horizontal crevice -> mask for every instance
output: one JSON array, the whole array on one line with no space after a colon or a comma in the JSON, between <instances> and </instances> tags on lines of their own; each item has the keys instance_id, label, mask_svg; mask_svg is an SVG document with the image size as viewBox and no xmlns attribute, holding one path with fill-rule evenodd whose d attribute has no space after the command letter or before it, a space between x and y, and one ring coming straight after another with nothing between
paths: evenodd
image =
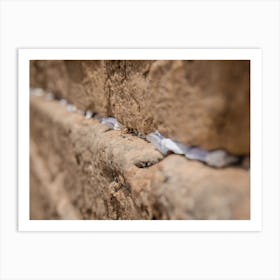
<instances>
[{"instance_id":1,"label":"horizontal crevice","mask_svg":"<svg viewBox=\"0 0 280 280\"><path fill-rule=\"evenodd\" d=\"M243 161L243 157L231 155L226 151L221 149L219 150L207 151L198 147L192 147L185 145L163 136L157 131L144 135L131 128L127 128L121 124L113 117L101 117L95 112L88 110L84 111L79 109L74 105L70 103L65 99L60 99L53 94L40 88L29 89L32 96L43 96L47 100L52 100L60 103L60 105L65 106L67 111L70 112L77 113L83 116L87 119L94 119L98 121L109 128L105 131L115 130L130 134L141 138L153 144L153 146L165 156L171 153L179 154L190 160L196 160L215 168L223 168L229 166L238 166L244 168ZM140 168L146 168L156 163L148 162L138 162L134 165ZM247 163L246 168L249 168Z\"/></svg>"}]
</instances>

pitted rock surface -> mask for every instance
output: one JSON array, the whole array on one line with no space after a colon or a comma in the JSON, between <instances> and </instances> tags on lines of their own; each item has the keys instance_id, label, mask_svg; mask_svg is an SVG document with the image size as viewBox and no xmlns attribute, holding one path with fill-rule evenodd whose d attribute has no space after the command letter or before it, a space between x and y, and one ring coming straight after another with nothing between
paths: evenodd
<instances>
[{"instance_id":1,"label":"pitted rock surface","mask_svg":"<svg viewBox=\"0 0 280 280\"><path fill-rule=\"evenodd\" d=\"M239 167L232 167L221 169L212 168L198 162L188 160L178 155L169 155L165 158L149 143L135 136L119 131L112 131L93 119L86 120L82 115L69 112L56 101L48 101L41 97L30 97L31 175L31 210L30 215L32 219L250 219L250 186L249 171Z\"/></svg>"},{"instance_id":2,"label":"pitted rock surface","mask_svg":"<svg viewBox=\"0 0 280 280\"><path fill-rule=\"evenodd\" d=\"M165 136L190 146L198 146L207 150L218 149L223 149L233 154L245 156L250 154L250 61L208 61L204 60L186 61L181 60L173 61L168 60L150 61L101 61L31 61L31 87L41 87L51 91L60 97L64 97L79 108L85 110L89 109L105 117L112 116L129 128L135 129L141 133L148 133L157 130Z\"/></svg>"}]
</instances>

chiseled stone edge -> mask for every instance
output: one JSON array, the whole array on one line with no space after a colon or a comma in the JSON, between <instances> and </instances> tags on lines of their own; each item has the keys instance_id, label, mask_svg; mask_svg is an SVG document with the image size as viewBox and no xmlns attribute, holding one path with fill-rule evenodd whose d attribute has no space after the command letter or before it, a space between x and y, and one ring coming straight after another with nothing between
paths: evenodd
<instances>
[{"instance_id":1,"label":"chiseled stone edge","mask_svg":"<svg viewBox=\"0 0 280 280\"><path fill-rule=\"evenodd\" d=\"M152 145L137 137L133 138L140 144L135 155L132 151L136 145L118 131L106 132L106 126L105 128L95 120L86 120L82 117L78 115L74 116L61 107L57 102L47 101L43 98L35 98L31 97L31 106L44 115L51 119L54 125L74 127L78 129L85 121L87 126L83 129L89 133L94 133L99 136L103 146L108 148L105 153L111 153L111 158L114 162L108 163L104 157L103 163L113 165L123 177L127 187L125 191L129 193L130 198L135 206L137 211L144 212L136 215L133 219L246 219L250 219L250 187L249 172L239 168L214 169L197 162L193 162L177 155L171 155L161 160L162 156L152 146ZM153 161L152 167L144 168L138 168L139 164ZM114 148L115 143L111 141L113 134L116 138L119 146ZM96 153L98 147L92 146L92 152ZM198 194L195 193L197 187L195 182L200 185ZM85 142L89 143L90 139L86 137ZM123 147L121 152L118 147ZM119 218L123 218L121 213ZM144 167L150 166L145 164ZM188 184L185 183L189 180Z\"/></svg>"}]
</instances>

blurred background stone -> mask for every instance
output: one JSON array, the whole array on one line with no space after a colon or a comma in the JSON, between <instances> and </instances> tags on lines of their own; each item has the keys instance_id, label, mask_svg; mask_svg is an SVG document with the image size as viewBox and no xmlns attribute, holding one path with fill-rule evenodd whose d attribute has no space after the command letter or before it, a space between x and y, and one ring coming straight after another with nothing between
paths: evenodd
<instances>
[{"instance_id":1,"label":"blurred background stone","mask_svg":"<svg viewBox=\"0 0 280 280\"><path fill-rule=\"evenodd\" d=\"M102 61L31 61L31 87L41 87L51 91L60 97L64 97L79 108L85 110L91 110L103 116L113 116L124 125L143 133L148 133L156 129L165 136L188 145L198 146L208 150L217 149L224 149L231 153L238 155L250 155L250 61L207 61L203 60L187 61L178 60L174 61L163 60L157 61Z\"/></svg>"}]
</instances>

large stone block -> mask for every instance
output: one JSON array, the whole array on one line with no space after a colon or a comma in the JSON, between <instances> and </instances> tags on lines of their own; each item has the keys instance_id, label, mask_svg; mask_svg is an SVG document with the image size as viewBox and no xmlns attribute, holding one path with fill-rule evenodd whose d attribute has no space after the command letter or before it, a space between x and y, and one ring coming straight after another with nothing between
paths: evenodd
<instances>
[{"instance_id":1,"label":"large stone block","mask_svg":"<svg viewBox=\"0 0 280 280\"><path fill-rule=\"evenodd\" d=\"M128 128L135 129L142 133L148 133L157 129L165 136L188 145L198 146L208 150L217 149L224 149L234 154L241 155L250 155L250 61L208 61L204 60L186 61L181 60L171 61L166 60L154 61L102 61L32 61L31 66L31 86L36 87L40 86L54 92L59 96L67 99L80 108L92 110L103 116L111 116L115 117Z\"/></svg>"},{"instance_id":2,"label":"large stone block","mask_svg":"<svg viewBox=\"0 0 280 280\"><path fill-rule=\"evenodd\" d=\"M31 97L30 109L31 167L31 219L38 219L250 219L250 188L249 171L237 166L221 169L212 168L198 162L188 160L182 156L176 155L170 155L163 157L151 144L140 138L120 131L113 131L102 125L94 119L87 120L77 113L69 112L56 101L48 101L41 97Z\"/></svg>"}]
</instances>

